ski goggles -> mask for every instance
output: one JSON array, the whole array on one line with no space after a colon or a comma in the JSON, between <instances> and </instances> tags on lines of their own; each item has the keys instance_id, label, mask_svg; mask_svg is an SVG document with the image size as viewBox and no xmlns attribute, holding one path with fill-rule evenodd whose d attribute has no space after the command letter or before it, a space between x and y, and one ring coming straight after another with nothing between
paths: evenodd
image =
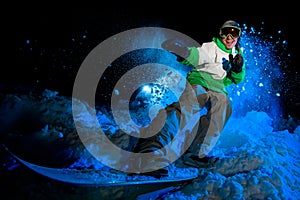
<instances>
[{"instance_id":1,"label":"ski goggles","mask_svg":"<svg viewBox=\"0 0 300 200\"><path fill-rule=\"evenodd\" d=\"M239 28L235 27L225 27L220 29L220 33L219 33L222 38L225 38L229 36L229 34L232 38L236 38L240 37L241 31Z\"/></svg>"}]
</instances>

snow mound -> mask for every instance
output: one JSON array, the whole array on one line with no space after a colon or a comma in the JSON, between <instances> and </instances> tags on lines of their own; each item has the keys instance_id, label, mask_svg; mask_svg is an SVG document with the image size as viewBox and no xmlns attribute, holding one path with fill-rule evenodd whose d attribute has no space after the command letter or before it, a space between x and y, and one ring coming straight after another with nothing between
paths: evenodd
<instances>
[{"instance_id":1,"label":"snow mound","mask_svg":"<svg viewBox=\"0 0 300 200\"><path fill-rule=\"evenodd\" d=\"M272 124L272 119L264 112L251 111L244 118L231 118L219 142L213 151L212 155L221 157L215 164L213 168L201 169L198 180L184 188L183 190L167 195L164 199L270 199L294 199L300 195L300 191L299 187L300 183L300 126L296 128L293 134L286 130L277 132L273 132Z\"/></svg>"}]
</instances>

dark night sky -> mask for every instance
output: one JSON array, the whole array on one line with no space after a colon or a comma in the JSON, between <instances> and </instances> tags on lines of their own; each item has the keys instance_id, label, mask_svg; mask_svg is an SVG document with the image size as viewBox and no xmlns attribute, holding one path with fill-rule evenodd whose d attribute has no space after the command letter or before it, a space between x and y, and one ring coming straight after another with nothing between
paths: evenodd
<instances>
[{"instance_id":1,"label":"dark night sky","mask_svg":"<svg viewBox=\"0 0 300 200\"><path fill-rule=\"evenodd\" d=\"M240 14L226 14L220 13L219 15L209 14L201 15L199 9L192 9L187 12L182 9L160 8L155 9L135 8L128 9L114 8L80 8L58 9L45 8L45 9L23 9L14 10L1 18L5 20L2 25L4 35L2 43L7 44L7 50L3 53L5 62L5 70L1 74L1 83L16 85L25 85L56 90L70 94L72 85L78 69L84 59L92 49L104 40L113 35L129 29L147 26L155 26L167 28L175 30L185 34L196 40L200 43L210 41L212 36L218 31L220 25L225 21L229 19L235 20L242 24L246 24L249 27L253 26L259 29L264 21L264 34L271 35L281 29L288 43L288 51L290 51L292 60L289 73L293 73L298 71L299 61L299 52L297 35L294 12L288 12L288 14L280 12L274 12L271 15L264 12L258 15L256 11L246 12L240 12ZM83 39L83 35L88 36ZM25 44L28 39L29 44Z\"/></svg>"}]
</instances>

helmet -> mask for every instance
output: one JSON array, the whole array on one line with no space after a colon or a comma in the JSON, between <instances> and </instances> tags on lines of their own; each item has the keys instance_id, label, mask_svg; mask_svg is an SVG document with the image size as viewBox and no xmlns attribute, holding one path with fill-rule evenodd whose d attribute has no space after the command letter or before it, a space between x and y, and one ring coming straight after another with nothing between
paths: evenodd
<instances>
[{"instance_id":1,"label":"helmet","mask_svg":"<svg viewBox=\"0 0 300 200\"><path fill-rule=\"evenodd\" d=\"M241 34L241 30L240 25L236 22L232 20L229 20L225 22L221 27L219 33L220 37L223 38L227 37L229 35L234 38L239 38Z\"/></svg>"},{"instance_id":2,"label":"helmet","mask_svg":"<svg viewBox=\"0 0 300 200\"><path fill-rule=\"evenodd\" d=\"M222 26L221 29L227 27L233 27L239 29L241 29L239 24L235 21L231 20L226 21Z\"/></svg>"}]
</instances>

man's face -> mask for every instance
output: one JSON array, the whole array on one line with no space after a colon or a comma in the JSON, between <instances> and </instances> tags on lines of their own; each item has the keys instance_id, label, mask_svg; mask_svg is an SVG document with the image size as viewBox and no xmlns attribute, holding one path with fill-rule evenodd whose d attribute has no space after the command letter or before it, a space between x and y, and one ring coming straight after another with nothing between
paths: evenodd
<instances>
[{"instance_id":1,"label":"man's face","mask_svg":"<svg viewBox=\"0 0 300 200\"><path fill-rule=\"evenodd\" d=\"M231 49L235 46L237 42L239 37L240 37L241 31L239 28L235 27L224 27L220 29L220 35L222 39L223 44L225 45L227 49Z\"/></svg>"},{"instance_id":2,"label":"man's face","mask_svg":"<svg viewBox=\"0 0 300 200\"><path fill-rule=\"evenodd\" d=\"M222 41L226 48L228 49L232 49L236 44L238 40L238 38L233 38L233 37L229 35L224 38L222 38Z\"/></svg>"}]
</instances>

